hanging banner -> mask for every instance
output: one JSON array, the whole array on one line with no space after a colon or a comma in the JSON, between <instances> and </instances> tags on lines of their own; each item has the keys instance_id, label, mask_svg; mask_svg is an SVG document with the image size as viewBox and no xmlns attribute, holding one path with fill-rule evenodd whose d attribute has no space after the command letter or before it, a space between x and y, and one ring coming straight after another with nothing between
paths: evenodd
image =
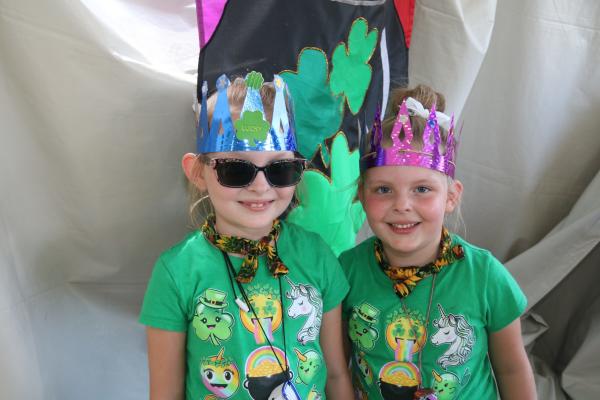
<instances>
[{"instance_id":1,"label":"hanging banner","mask_svg":"<svg viewBox=\"0 0 600 400\"><path fill-rule=\"evenodd\" d=\"M279 74L286 82L293 96L296 128L299 151L312 162L312 168L306 174L298 190L300 205L291 212L288 219L320 234L337 253L354 245L356 234L364 222L364 212L355 198L359 167L358 142L371 125L376 105L385 105L390 87L406 85L408 72L408 50L415 0L252 0L197 0L200 52L198 68L199 90L203 81L207 81L210 92L214 90L216 78L225 72L229 76L243 76L251 70L262 71L266 81L272 80L274 74Z\"/></svg>"}]
</instances>

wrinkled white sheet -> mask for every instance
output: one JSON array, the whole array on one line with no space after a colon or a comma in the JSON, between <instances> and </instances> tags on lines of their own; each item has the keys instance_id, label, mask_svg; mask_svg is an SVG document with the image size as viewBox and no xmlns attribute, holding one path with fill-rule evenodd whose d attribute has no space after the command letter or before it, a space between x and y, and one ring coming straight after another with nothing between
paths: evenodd
<instances>
[{"instance_id":1,"label":"wrinkled white sheet","mask_svg":"<svg viewBox=\"0 0 600 400\"><path fill-rule=\"evenodd\" d=\"M182 237L187 227L185 182L179 166L180 156L195 146L191 103L195 93L195 70L198 50L193 1L87 0L80 2L42 2L30 0L0 0L0 289L0 399L141 399L148 398L144 330L135 320L155 256ZM463 207L467 239L493 250L511 269L529 296L532 316L525 319L536 368L538 387L542 399L599 399L598 297L600 218L599 150L600 102L600 6L595 0L519 1L422 1L417 2L410 68L411 83L427 82L448 95L448 109L459 111L464 122L458 174L466 189Z\"/></svg>"},{"instance_id":2,"label":"wrinkled white sheet","mask_svg":"<svg viewBox=\"0 0 600 400\"><path fill-rule=\"evenodd\" d=\"M528 296L530 312L524 319L524 335L532 354L539 399L600 399L600 347L597 339L600 308L591 306L599 302L600 226L600 129L600 74L596 66L600 60L600 3L592 1L530 1L506 0L499 3L466 1L441 2L426 0L417 2L415 29L410 56L410 82L432 83L448 96L448 109L461 110L464 123L459 159L458 177L465 185L463 208L467 237L475 243L491 249L506 263Z\"/></svg>"}]
</instances>

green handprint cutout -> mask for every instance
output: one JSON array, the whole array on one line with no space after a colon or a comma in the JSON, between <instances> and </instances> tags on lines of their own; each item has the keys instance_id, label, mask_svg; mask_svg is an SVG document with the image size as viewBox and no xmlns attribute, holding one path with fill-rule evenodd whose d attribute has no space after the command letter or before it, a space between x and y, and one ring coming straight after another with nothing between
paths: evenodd
<instances>
[{"instance_id":1,"label":"green handprint cutout","mask_svg":"<svg viewBox=\"0 0 600 400\"><path fill-rule=\"evenodd\" d=\"M299 150L305 157L312 158L320 143L337 132L341 126L343 114L343 97L333 95L329 86L329 74L327 57L321 49L313 48L304 48L298 57L297 72L287 70L280 73L291 93L294 101L295 123ZM329 161L329 155L323 152L324 160Z\"/></svg>"},{"instance_id":2,"label":"green handprint cutout","mask_svg":"<svg viewBox=\"0 0 600 400\"><path fill-rule=\"evenodd\" d=\"M378 30L374 29L369 32L367 21L363 18L358 18L353 23L348 38L348 47L343 43L339 44L335 49L332 56L332 70L330 78L330 85L331 89L334 94L344 94L347 100L348 106L352 114L356 114L361 108L372 77L372 70L369 61L375 49L378 36Z\"/></svg>"},{"instance_id":3,"label":"green handprint cutout","mask_svg":"<svg viewBox=\"0 0 600 400\"><path fill-rule=\"evenodd\" d=\"M357 231L361 228L365 218L364 212L360 203L354 200L356 195L357 181L359 174L359 154L357 150L350 152L345 134L341 132L335 136L331 145L330 180L321 172L313 170L306 171L297 191L300 204L288 215L288 221L298 224L310 231L319 233L332 249L336 255L349 248L354 246Z\"/></svg>"}]
</instances>

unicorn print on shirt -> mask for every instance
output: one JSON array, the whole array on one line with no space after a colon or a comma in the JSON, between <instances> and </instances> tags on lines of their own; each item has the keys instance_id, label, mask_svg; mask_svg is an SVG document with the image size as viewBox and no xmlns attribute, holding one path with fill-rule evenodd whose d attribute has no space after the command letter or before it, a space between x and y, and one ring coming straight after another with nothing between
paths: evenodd
<instances>
[{"instance_id":1,"label":"unicorn print on shirt","mask_svg":"<svg viewBox=\"0 0 600 400\"><path fill-rule=\"evenodd\" d=\"M438 302L438 308L440 312L440 318L433 321L433 325L439 329L431 336L430 341L433 345L438 346L449 344L449 347L440 358L436 362L445 370L450 366L462 365L468 360L475 342L474 331L472 326L468 324L464 316L461 315L447 314Z\"/></svg>"},{"instance_id":2,"label":"unicorn print on shirt","mask_svg":"<svg viewBox=\"0 0 600 400\"><path fill-rule=\"evenodd\" d=\"M303 326L297 334L297 339L300 344L304 345L310 341L314 341L318 336L321 324L323 309L323 301L318 291L310 285L306 285L301 283L297 284L293 283L286 275L286 279L290 286L291 290L286 292L286 298L293 300L287 311L288 316L294 319L303 316L308 316Z\"/></svg>"}]
</instances>

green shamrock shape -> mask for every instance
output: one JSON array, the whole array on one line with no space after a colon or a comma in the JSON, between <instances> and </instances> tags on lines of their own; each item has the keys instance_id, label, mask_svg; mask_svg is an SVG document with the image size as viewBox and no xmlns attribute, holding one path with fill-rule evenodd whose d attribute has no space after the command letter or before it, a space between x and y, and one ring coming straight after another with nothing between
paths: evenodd
<instances>
[{"instance_id":1,"label":"green shamrock shape","mask_svg":"<svg viewBox=\"0 0 600 400\"><path fill-rule=\"evenodd\" d=\"M329 166L331 178L326 177L323 173L315 170L306 171L297 190L299 205L291 211L287 218L291 222L300 225L310 231L318 233L328 244L336 255L349 248L354 246L357 232L362 226L365 219L365 214L360 203L355 201L359 172L359 151L349 151L348 141L343 133L339 132L334 138L331 145L331 158Z\"/></svg>"},{"instance_id":2,"label":"green shamrock shape","mask_svg":"<svg viewBox=\"0 0 600 400\"><path fill-rule=\"evenodd\" d=\"M337 132L340 128L343 116L343 96L335 96L329 86L329 74L327 57L321 49L313 48L304 48L298 58L297 71L286 70L279 73L286 83L294 101L294 115L299 151L308 158L312 158L319 146L324 140ZM327 161L330 156L324 152L323 156Z\"/></svg>"},{"instance_id":3,"label":"green shamrock shape","mask_svg":"<svg viewBox=\"0 0 600 400\"><path fill-rule=\"evenodd\" d=\"M349 335L351 340L360 348L364 350L369 350L373 348L378 337L378 332L370 325L359 318L354 316L357 314L353 314L353 316L349 322Z\"/></svg>"},{"instance_id":4,"label":"green shamrock shape","mask_svg":"<svg viewBox=\"0 0 600 400\"><path fill-rule=\"evenodd\" d=\"M270 128L269 124L265 121L261 112L262 111L245 111L239 120L235 121L234 125L236 130L236 136L241 140L253 141L256 146L259 141L263 142L267 139L267 134Z\"/></svg>"},{"instance_id":5,"label":"green shamrock shape","mask_svg":"<svg viewBox=\"0 0 600 400\"><path fill-rule=\"evenodd\" d=\"M196 315L193 318L192 324L198 337L202 340L210 340L213 345L219 345L221 340L226 340L230 338L232 332L231 329L234 319L232 315L219 309L212 308L202 304L197 307Z\"/></svg>"},{"instance_id":6,"label":"green shamrock shape","mask_svg":"<svg viewBox=\"0 0 600 400\"><path fill-rule=\"evenodd\" d=\"M348 38L348 46L341 42L335 49L332 56L332 70L330 78L330 83L331 89L334 94L344 94L347 100L348 106L352 114L356 114L361 108L372 77L372 70L369 61L375 49L378 37L378 30L374 29L369 32L367 21L363 18L358 18L352 24Z\"/></svg>"},{"instance_id":7,"label":"green shamrock shape","mask_svg":"<svg viewBox=\"0 0 600 400\"><path fill-rule=\"evenodd\" d=\"M402 324L397 323L399 324L396 324L392 332L394 337L403 337L405 333L405 331L402 325Z\"/></svg>"},{"instance_id":8,"label":"green shamrock shape","mask_svg":"<svg viewBox=\"0 0 600 400\"><path fill-rule=\"evenodd\" d=\"M274 302L272 301L267 301L264 308L264 313L267 315L275 315L275 314L277 310L274 306Z\"/></svg>"},{"instance_id":9,"label":"green shamrock shape","mask_svg":"<svg viewBox=\"0 0 600 400\"><path fill-rule=\"evenodd\" d=\"M248 73L245 79L246 84L248 88L259 90L264 82L264 79L261 73L254 71L250 71L252 72Z\"/></svg>"}]
</instances>

